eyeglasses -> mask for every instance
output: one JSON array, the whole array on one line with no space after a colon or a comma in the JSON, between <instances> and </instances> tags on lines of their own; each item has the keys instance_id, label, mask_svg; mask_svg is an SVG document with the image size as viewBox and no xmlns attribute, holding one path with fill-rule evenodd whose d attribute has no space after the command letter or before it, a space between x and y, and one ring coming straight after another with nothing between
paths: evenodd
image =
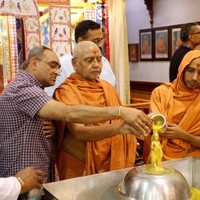
<instances>
[{"instance_id":1,"label":"eyeglasses","mask_svg":"<svg viewBox=\"0 0 200 200\"><path fill-rule=\"evenodd\" d=\"M61 73L61 68L60 70L61 65L58 63L54 61L52 61L48 62L37 58L34 58L37 60L45 63L49 65L51 69L55 70L55 71L59 70Z\"/></svg>"}]
</instances>

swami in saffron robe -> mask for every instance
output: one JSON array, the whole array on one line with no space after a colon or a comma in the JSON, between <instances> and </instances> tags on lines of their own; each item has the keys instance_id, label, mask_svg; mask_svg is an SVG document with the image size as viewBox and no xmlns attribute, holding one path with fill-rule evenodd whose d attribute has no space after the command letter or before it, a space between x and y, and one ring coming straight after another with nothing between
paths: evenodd
<instances>
[{"instance_id":1,"label":"swami in saffron robe","mask_svg":"<svg viewBox=\"0 0 200 200\"><path fill-rule=\"evenodd\" d=\"M166 118L167 122L176 124L189 133L196 136L200 136L200 88L192 89L188 89L185 85L183 81L183 74L184 70L191 61L195 58L200 58L200 50L194 50L187 53L184 57L179 67L177 78L171 83L164 83L158 87L153 90L151 97L150 104L150 108L151 112L158 112L163 114ZM161 137L161 142L163 146L164 160L178 159L179 158L190 157L190 156L198 158L200 157L200 149L192 146L191 144L186 141L182 139L174 139ZM144 143L144 157L146 161L148 156L150 145L150 137L147 137Z\"/></svg>"},{"instance_id":2,"label":"swami in saffron robe","mask_svg":"<svg viewBox=\"0 0 200 200\"><path fill-rule=\"evenodd\" d=\"M105 139L93 142L85 142L85 163L82 163L78 160L70 155L66 152L62 150L61 145L66 130L64 122L58 122L57 125L57 146L58 153L56 158L57 162L58 173L61 180L63 179L81 176L83 173L87 175L98 173L130 167L134 166L136 150L136 139L134 135L122 135L118 134L112 137ZM55 99L68 105L76 105L80 104L84 105L101 106L118 106L122 104L113 86L107 82L102 80L96 80L96 82L89 82L82 78L77 74L73 72L70 77L66 79L64 83L60 85L58 89L55 91L54 96ZM85 126L99 126L109 124L118 123L122 120L112 120L110 121L103 122L92 124L85 124Z\"/></svg>"}]
</instances>

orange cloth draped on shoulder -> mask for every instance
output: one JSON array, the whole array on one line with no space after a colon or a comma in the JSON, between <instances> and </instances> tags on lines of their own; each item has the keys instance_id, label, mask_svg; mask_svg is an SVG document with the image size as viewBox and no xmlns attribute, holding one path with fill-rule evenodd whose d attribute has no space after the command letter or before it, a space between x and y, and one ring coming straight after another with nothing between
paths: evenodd
<instances>
[{"instance_id":1,"label":"orange cloth draped on shoulder","mask_svg":"<svg viewBox=\"0 0 200 200\"><path fill-rule=\"evenodd\" d=\"M86 142L85 149L85 171L86 175L109 171L133 166L135 161L136 147L136 139L134 135L121 135L119 134L112 137L98 141L92 142ZM66 79L64 83L60 85L58 89L55 91L54 96L55 99L68 105L76 105L80 104L84 105L101 106L118 106L122 104L115 89L108 82L101 80L96 80L96 82L89 82L82 78L77 74L73 72L70 77ZM65 125L61 121L59 127L57 131L58 135L58 148L61 152L60 146L64 136ZM85 126L99 126L109 124L118 123L122 120L112 120L110 121L103 122L92 124L85 124ZM64 157L60 153L58 160L62 160L62 162L57 161L62 165L70 166L71 162ZM58 174L59 172L59 165L58 167ZM74 170L77 171L76 167Z\"/></svg>"},{"instance_id":2,"label":"orange cloth draped on shoulder","mask_svg":"<svg viewBox=\"0 0 200 200\"><path fill-rule=\"evenodd\" d=\"M193 135L200 136L200 117L199 113L200 103L200 90L199 88L191 90L186 87L183 81L183 71L192 60L196 58L200 57L200 50L193 50L185 55L179 67L177 78L171 83L164 83L160 86L154 89L151 96L150 104L150 108L151 112L158 112L163 114L166 118L167 122L176 124L180 126L184 130L188 132ZM180 158L193 156L199 158L200 156L200 149L194 148L191 152L191 144L190 144L184 140L180 139L174 139L160 138L163 145L164 160L168 160ZM149 137L145 140L144 146L145 144L147 149L150 142ZM144 157L147 159L148 150L146 149Z\"/></svg>"}]
</instances>

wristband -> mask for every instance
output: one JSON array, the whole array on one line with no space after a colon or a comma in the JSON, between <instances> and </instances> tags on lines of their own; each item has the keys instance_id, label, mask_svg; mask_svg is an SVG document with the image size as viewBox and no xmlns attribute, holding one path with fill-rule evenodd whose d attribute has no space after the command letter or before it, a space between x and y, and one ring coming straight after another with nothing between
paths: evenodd
<instances>
[{"instance_id":1,"label":"wristband","mask_svg":"<svg viewBox=\"0 0 200 200\"><path fill-rule=\"evenodd\" d=\"M23 180L19 177L17 177L17 178L21 185L21 192L24 188L25 184Z\"/></svg>"},{"instance_id":2,"label":"wristband","mask_svg":"<svg viewBox=\"0 0 200 200\"><path fill-rule=\"evenodd\" d=\"M120 110L121 112L121 106L119 106L116 111L116 119L118 120L120 118L121 114Z\"/></svg>"}]
</instances>

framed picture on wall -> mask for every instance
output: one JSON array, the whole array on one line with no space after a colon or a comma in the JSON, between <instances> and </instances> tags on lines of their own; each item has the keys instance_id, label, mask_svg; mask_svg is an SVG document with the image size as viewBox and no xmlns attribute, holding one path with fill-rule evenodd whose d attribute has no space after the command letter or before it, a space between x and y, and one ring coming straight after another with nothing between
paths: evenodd
<instances>
[{"instance_id":1,"label":"framed picture on wall","mask_svg":"<svg viewBox=\"0 0 200 200\"><path fill-rule=\"evenodd\" d=\"M155 38L154 42L155 48L155 60L169 60L170 58L170 49L169 36L169 32L168 28L162 27L164 28L157 28L153 29L155 30L155 36L154 36Z\"/></svg>"},{"instance_id":2,"label":"framed picture on wall","mask_svg":"<svg viewBox=\"0 0 200 200\"><path fill-rule=\"evenodd\" d=\"M152 60L153 58L153 45L152 47L153 43L152 40L153 38L152 33L153 33L152 29L144 29L146 30L141 30L139 31L140 45L140 59L141 61L145 61Z\"/></svg>"},{"instance_id":3,"label":"framed picture on wall","mask_svg":"<svg viewBox=\"0 0 200 200\"><path fill-rule=\"evenodd\" d=\"M130 62L138 62L138 44L134 43L135 44L128 44L129 59Z\"/></svg>"},{"instance_id":4,"label":"framed picture on wall","mask_svg":"<svg viewBox=\"0 0 200 200\"><path fill-rule=\"evenodd\" d=\"M181 25L177 25L179 26L172 26L171 29L171 56L173 55L175 51L179 48L182 43L181 39L180 38Z\"/></svg>"}]
</instances>

